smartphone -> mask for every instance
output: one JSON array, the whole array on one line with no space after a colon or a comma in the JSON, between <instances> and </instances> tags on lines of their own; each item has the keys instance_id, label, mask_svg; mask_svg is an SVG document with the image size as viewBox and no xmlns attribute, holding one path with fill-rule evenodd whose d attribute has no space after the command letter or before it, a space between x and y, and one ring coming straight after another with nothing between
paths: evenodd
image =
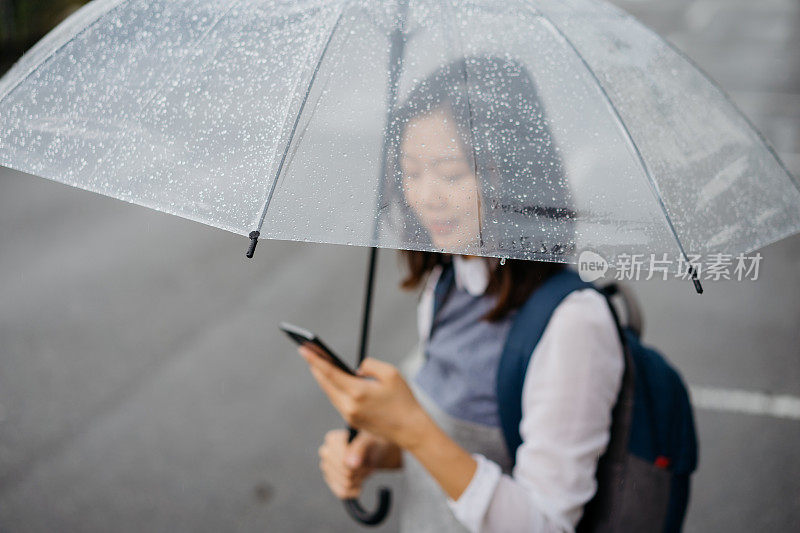
<instances>
[{"instance_id":1,"label":"smartphone","mask_svg":"<svg viewBox=\"0 0 800 533\"><path fill-rule=\"evenodd\" d=\"M329 349L316 335L309 331L289 323L285 322L281 322L278 327L283 331L293 340L299 345L310 343L320 348L325 353L326 359L338 368L349 375L356 376L355 372Z\"/></svg>"}]
</instances>

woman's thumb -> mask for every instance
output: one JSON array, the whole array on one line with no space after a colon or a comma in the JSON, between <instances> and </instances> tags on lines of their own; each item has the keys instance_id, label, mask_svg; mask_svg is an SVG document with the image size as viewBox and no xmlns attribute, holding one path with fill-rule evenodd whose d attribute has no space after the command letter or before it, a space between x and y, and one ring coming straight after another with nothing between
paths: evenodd
<instances>
[{"instance_id":1,"label":"woman's thumb","mask_svg":"<svg viewBox=\"0 0 800 533\"><path fill-rule=\"evenodd\" d=\"M357 371L358 376L375 378L381 381L389 380L393 375L397 373L397 369L392 365L383 361L369 357L368 357L363 360Z\"/></svg>"}]
</instances>

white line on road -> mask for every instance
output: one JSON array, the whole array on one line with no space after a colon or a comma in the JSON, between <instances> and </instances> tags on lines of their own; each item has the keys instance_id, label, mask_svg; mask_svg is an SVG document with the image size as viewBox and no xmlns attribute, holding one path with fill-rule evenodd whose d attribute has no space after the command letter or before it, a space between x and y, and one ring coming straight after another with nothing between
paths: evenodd
<instances>
[{"instance_id":1,"label":"white line on road","mask_svg":"<svg viewBox=\"0 0 800 533\"><path fill-rule=\"evenodd\" d=\"M723 411L797 420L800 420L800 397L788 395L776 395L738 389L725 389L690 385L692 401L696 408L718 411Z\"/></svg>"}]
</instances>

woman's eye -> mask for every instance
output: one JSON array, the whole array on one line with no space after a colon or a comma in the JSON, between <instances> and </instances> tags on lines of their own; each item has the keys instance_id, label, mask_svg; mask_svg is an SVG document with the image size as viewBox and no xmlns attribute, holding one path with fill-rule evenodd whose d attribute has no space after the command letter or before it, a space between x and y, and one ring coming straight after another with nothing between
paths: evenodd
<instances>
[{"instance_id":1,"label":"woman's eye","mask_svg":"<svg viewBox=\"0 0 800 533\"><path fill-rule=\"evenodd\" d=\"M464 177L464 174L457 174L453 175L445 176L445 179L451 182L455 182L458 181Z\"/></svg>"}]
</instances>

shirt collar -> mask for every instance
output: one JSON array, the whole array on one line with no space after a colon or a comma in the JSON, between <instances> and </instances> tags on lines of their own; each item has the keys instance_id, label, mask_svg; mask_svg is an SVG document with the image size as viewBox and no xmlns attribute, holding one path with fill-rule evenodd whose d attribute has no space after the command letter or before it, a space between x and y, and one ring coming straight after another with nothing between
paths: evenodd
<instances>
[{"instance_id":1,"label":"shirt collar","mask_svg":"<svg viewBox=\"0 0 800 533\"><path fill-rule=\"evenodd\" d=\"M484 257L466 259L460 255L453 255L453 262L456 286L460 289L465 289L472 296L480 296L484 294L489 282L488 264Z\"/></svg>"}]
</instances>

